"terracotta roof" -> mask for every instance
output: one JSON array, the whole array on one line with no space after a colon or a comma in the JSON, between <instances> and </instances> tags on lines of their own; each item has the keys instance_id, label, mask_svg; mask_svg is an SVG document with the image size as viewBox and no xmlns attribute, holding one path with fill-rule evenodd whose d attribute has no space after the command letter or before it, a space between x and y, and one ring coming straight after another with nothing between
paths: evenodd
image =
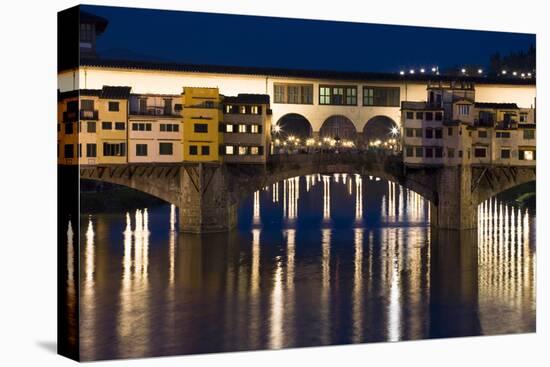
<instances>
[{"instance_id":1,"label":"terracotta roof","mask_svg":"<svg viewBox=\"0 0 550 367\"><path fill-rule=\"evenodd\" d=\"M479 102L475 102L474 107L476 108L480 108L501 109L519 109L519 108L516 103L497 103Z\"/></svg>"},{"instance_id":2,"label":"terracotta roof","mask_svg":"<svg viewBox=\"0 0 550 367\"><path fill-rule=\"evenodd\" d=\"M100 98L107 99L128 99L130 94L131 87L123 86L103 86L101 93Z\"/></svg>"}]
</instances>

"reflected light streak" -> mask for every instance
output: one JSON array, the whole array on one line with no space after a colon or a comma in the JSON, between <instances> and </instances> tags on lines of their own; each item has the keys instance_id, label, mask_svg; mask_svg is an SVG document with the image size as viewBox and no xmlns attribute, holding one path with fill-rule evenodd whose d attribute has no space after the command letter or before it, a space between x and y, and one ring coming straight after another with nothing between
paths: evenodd
<instances>
[{"instance_id":1,"label":"reflected light streak","mask_svg":"<svg viewBox=\"0 0 550 367\"><path fill-rule=\"evenodd\" d=\"M277 259L275 272L273 278L273 288L271 296L271 306L270 329L269 343L270 349L280 349L283 345L283 309L284 305L283 296L284 298L282 280L282 266L280 256Z\"/></svg>"},{"instance_id":2,"label":"reflected light streak","mask_svg":"<svg viewBox=\"0 0 550 367\"><path fill-rule=\"evenodd\" d=\"M253 204L253 221L255 224L259 223L260 217L260 193L259 191L255 191L254 193Z\"/></svg>"},{"instance_id":3,"label":"reflected light streak","mask_svg":"<svg viewBox=\"0 0 550 367\"><path fill-rule=\"evenodd\" d=\"M356 221L362 219L363 215L363 202L362 191L363 193L362 184L362 177L359 175L355 175L356 193L355 214Z\"/></svg>"},{"instance_id":4,"label":"reflected light streak","mask_svg":"<svg viewBox=\"0 0 550 367\"><path fill-rule=\"evenodd\" d=\"M362 289L363 273L362 269L363 257L363 229L357 228L355 230L355 237L354 242L355 246L354 273L353 309L352 311L353 315L353 343L360 343L362 340L362 330L363 326L362 313L363 304L362 299Z\"/></svg>"},{"instance_id":5,"label":"reflected light streak","mask_svg":"<svg viewBox=\"0 0 550 367\"><path fill-rule=\"evenodd\" d=\"M327 220L330 219L330 176L324 175L323 176L323 219Z\"/></svg>"}]
</instances>

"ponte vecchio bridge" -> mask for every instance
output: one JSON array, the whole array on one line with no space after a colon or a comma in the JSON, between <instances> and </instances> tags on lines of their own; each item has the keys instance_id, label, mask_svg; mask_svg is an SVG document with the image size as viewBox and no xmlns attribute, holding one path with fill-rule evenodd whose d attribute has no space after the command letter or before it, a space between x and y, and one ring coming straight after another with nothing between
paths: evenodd
<instances>
[{"instance_id":1,"label":"ponte vecchio bridge","mask_svg":"<svg viewBox=\"0 0 550 367\"><path fill-rule=\"evenodd\" d=\"M238 165L214 163L199 163L139 164L84 166L79 167L81 179L89 179L126 186L149 194L173 204L179 208L179 229L183 232L201 233L227 231L237 224L237 210L240 202L255 191L288 178L305 175L343 173L375 176L401 185L421 195L430 202L431 225L438 228L451 229L469 229L477 227L477 206L494 195L518 185L535 180L535 167L491 166L461 166L405 168L401 156L372 153L355 154L351 153L329 153L312 155L304 154L270 156L266 165Z\"/></svg>"}]
</instances>

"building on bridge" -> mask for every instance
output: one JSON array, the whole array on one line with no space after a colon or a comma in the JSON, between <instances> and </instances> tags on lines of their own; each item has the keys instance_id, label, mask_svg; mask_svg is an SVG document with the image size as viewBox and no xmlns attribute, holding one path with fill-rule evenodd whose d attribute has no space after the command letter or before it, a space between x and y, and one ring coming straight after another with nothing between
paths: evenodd
<instances>
[{"instance_id":1,"label":"building on bridge","mask_svg":"<svg viewBox=\"0 0 550 367\"><path fill-rule=\"evenodd\" d=\"M58 99L58 162L62 164L120 164L127 163L127 132L129 87L121 87L105 86L101 89L93 90L77 90L59 94Z\"/></svg>"},{"instance_id":2,"label":"building on bridge","mask_svg":"<svg viewBox=\"0 0 550 367\"><path fill-rule=\"evenodd\" d=\"M220 153L223 157L223 161L229 163L265 163L271 142L271 118L270 101L268 95L252 94L240 94L235 97L223 97L223 121L220 126L220 131L222 131L222 142L220 146Z\"/></svg>"},{"instance_id":3,"label":"building on bridge","mask_svg":"<svg viewBox=\"0 0 550 367\"><path fill-rule=\"evenodd\" d=\"M160 162L180 162L183 158L183 150L182 106L181 95L149 94L130 94L129 106L128 155L128 162L133 163Z\"/></svg>"},{"instance_id":4,"label":"building on bridge","mask_svg":"<svg viewBox=\"0 0 550 367\"><path fill-rule=\"evenodd\" d=\"M409 166L437 165L442 166L465 165L469 164L480 165L534 166L536 154L535 137L535 108L519 108L516 103L504 103L476 102L475 85L461 81L440 83L429 84L427 102L402 101L402 139L404 163Z\"/></svg>"}]
</instances>

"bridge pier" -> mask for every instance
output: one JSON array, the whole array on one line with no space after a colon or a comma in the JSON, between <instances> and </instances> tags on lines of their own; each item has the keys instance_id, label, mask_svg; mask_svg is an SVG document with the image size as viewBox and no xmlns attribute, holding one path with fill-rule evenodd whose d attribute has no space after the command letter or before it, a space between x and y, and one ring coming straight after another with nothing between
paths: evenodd
<instances>
[{"instance_id":1,"label":"bridge pier","mask_svg":"<svg viewBox=\"0 0 550 367\"><path fill-rule=\"evenodd\" d=\"M227 177L224 173L224 167L217 163L199 163L185 165L181 168L180 177L181 196L178 204L179 212L179 232L198 233L205 233L229 231L237 225L237 204L232 198L228 189Z\"/></svg>"},{"instance_id":2,"label":"bridge pier","mask_svg":"<svg viewBox=\"0 0 550 367\"><path fill-rule=\"evenodd\" d=\"M436 195L435 202L430 204L430 221L432 226L441 229L463 230L477 228L477 204L475 199L475 195L472 191L472 169L468 166L451 166L447 167L443 167L438 170L436 182Z\"/></svg>"}]
</instances>

